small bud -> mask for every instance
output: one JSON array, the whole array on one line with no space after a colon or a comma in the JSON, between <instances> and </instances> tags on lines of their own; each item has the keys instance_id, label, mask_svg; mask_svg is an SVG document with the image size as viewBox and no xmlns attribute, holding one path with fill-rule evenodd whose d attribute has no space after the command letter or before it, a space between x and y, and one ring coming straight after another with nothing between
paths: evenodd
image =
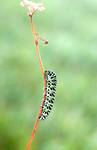
<instances>
[{"instance_id":1,"label":"small bud","mask_svg":"<svg viewBox=\"0 0 97 150\"><path fill-rule=\"evenodd\" d=\"M48 40L45 40L44 44L47 45L48 44Z\"/></svg>"},{"instance_id":2,"label":"small bud","mask_svg":"<svg viewBox=\"0 0 97 150\"><path fill-rule=\"evenodd\" d=\"M35 40L35 44L38 45L38 40Z\"/></svg>"}]
</instances>

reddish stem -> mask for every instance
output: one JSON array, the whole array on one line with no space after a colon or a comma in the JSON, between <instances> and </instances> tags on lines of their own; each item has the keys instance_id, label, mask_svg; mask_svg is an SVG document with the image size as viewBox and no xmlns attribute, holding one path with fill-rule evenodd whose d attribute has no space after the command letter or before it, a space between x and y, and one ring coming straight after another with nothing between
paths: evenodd
<instances>
[{"instance_id":1,"label":"reddish stem","mask_svg":"<svg viewBox=\"0 0 97 150\"><path fill-rule=\"evenodd\" d=\"M31 28L32 26L31 30L32 28L32 35L33 33L35 43L36 51L38 57L40 68L42 73L43 79L44 77L44 69L41 57L38 49L39 49L38 44L38 42L37 33L36 33L34 24L32 22L32 17L30 15Z\"/></svg>"},{"instance_id":2,"label":"reddish stem","mask_svg":"<svg viewBox=\"0 0 97 150\"><path fill-rule=\"evenodd\" d=\"M37 130L39 122L39 117L41 116L42 112L42 107L43 107L46 96L46 79L44 75L44 89L45 87L44 91L44 95L43 99L42 104L39 111L38 116L34 125L34 127L32 131L32 134L29 141L27 145L27 150L30 150L31 145L34 139L35 134Z\"/></svg>"},{"instance_id":3,"label":"reddish stem","mask_svg":"<svg viewBox=\"0 0 97 150\"><path fill-rule=\"evenodd\" d=\"M38 57L40 67L44 81L44 95L43 99L42 104L39 111L38 116L34 125L34 127L32 131L32 134L29 141L27 145L27 149L25 150L30 150L31 145L34 139L35 134L37 130L39 122L39 117L41 116L42 112L42 107L44 104L44 102L46 98L46 79L44 74L44 70L41 57L38 49L38 42L36 34L35 28L36 27L32 26L32 18L30 15L30 19L32 28L32 32L34 36L34 39L36 48L36 52Z\"/></svg>"}]
</instances>

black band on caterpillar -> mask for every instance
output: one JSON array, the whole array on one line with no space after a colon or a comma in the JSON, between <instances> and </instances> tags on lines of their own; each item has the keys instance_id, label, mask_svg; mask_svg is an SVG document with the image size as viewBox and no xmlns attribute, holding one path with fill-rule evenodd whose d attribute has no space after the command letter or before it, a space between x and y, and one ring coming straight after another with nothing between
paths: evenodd
<instances>
[{"instance_id":1,"label":"black band on caterpillar","mask_svg":"<svg viewBox=\"0 0 97 150\"><path fill-rule=\"evenodd\" d=\"M57 82L56 75L54 72L50 71L45 71L44 76L45 74L46 86L45 88L44 86L44 93L45 97L42 107L42 112L40 117L39 115L39 119L42 120L46 119L48 116L50 112L53 107L54 100L55 100L56 86Z\"/></svg>"}]
</instances>

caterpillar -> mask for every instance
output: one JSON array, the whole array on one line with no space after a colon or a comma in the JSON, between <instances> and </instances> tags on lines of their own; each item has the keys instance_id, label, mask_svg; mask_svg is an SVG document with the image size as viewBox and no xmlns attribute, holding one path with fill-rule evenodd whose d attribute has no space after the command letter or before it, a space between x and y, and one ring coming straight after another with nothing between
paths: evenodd
<instances>
[{"instance_id":1,"label":"caterpillar","mask_svg":"<svg viewBox=\"0 0 97 150\"><path fill-rule=\"evenodd\" d=\"M50 71L48 71L46 70L44 74L45 80L46 80L46 84L44 88L44 100L42 106L42 111L40 117L39 115L39 120L44 120L48 117L51 110L52 110L55 99L56 89L57 80L56 75L54 72Z\"/></svg>"}]
</instances>

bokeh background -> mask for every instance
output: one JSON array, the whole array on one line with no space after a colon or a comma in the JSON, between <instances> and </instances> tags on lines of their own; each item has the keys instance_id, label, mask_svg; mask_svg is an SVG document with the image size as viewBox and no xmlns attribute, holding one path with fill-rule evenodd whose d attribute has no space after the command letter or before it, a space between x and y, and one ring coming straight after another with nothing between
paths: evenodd
<instances>
[{"instance_id":1,"label":"bokeh background","mask_svg":"<svg viewBox=\"0 0 97 150\"><path fill-rule=\"evenodd\" d=\"M43 36L47 38L49 42L48 46L45 46L41 41L39 45L40 51L45 69L49 69L56 72L58 81L57 88L56 101L52 112L46 121L41 121L33 143L31 149L34 150L97 150L97 0L54 0L52 1L44 0L44 2L46 9L43 13L37 13L34 17L34 22L36 25L37 31ZM42 99L43 91L43 82L37 58L29 21L25 10L19 5L20 1L7 1L1 0L0 3L0 150L24 150L30 136L36 118L38 114L40 104ZM35 1L39 3L39 0Z\"/></svg>"}]
</instances>

